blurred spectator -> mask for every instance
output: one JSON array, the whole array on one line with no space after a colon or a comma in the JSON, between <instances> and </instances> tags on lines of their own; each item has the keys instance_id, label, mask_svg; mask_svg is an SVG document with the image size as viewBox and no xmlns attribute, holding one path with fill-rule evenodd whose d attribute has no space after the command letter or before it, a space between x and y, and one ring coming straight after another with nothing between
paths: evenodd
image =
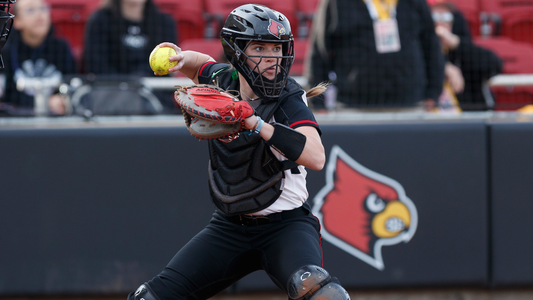
<instances>
[{"instance_id":1,"label":"blurred spectator","mask_svg":"<svg viewBox=\"0 0 533 300\"><path fill-rule=\"evenodd\" d=\"M5 67L2 73L5 78L5 89L1 101L16 109L12 113L23 114L29 114L33 113L35 95L44 95L44 105L48 97L48 109L51 114L64 115L69 104L65 97L55 91L59 84L63 74L76 74L76 64L68 44L64 41L54 37L51 24L50 7L44 0L18 0L13 8L13 12L16 16L14 19L13 30L3 52ZM41 83L45 83L50 86L40 89L36 79Z\"/></svg>"},{"instance_id":2,"label":"blurred spectator","mask_svg":"<svg viewBox=\"0 0 533 300\"><path fill-rule=\"evenodd\" d=\"M432 16L435 23L435 30L441 44L443 53L445 54L446 60L445 77L448 84L463 110L484 110L490 108L493 104L492 95L486 82L491 77L496 75L502 71L503 64L501 59L491 51L473 44L469 31L467 22L459 10L456 9L454 5L443 0L428 0L428 4L431 6Z\"/></svg>"},{"instance_id":3,"label":"blurred spectator","mask_svg":"<svg viewBox=\"0 0 533 300\"><path fill-rule=\"evenodd\" d=\"M336 100L344 106L359 108L397 109L402 108L413 109L425 104L427 110L433 109L442 89L444 60L437 37L434 31L430 10L425 0L398 1L392 0L323 0L317 12L312 33L312 49L308 60L307 75L311 86L323 81L333 79L338 92Z\"/></svg>"},{"instance_id":4,"label":"blurred spectator","mask_svg":"<svg viewBox=\"0 0 533 300\"><path fill-rule=\"evenodd\" d=\"M84 72L88 73L112 75L120 74L142 76L155 76L150 68L148 59L152 49L162 41L170 41L176 44L177 38L175 21L170 15L160 12L152 0L105 0L101 8L93 13L88 21L85 34L84 59ZM175 108L172 92L155 92L165 108L172 110Z\"/></svg>"}]
</instances>

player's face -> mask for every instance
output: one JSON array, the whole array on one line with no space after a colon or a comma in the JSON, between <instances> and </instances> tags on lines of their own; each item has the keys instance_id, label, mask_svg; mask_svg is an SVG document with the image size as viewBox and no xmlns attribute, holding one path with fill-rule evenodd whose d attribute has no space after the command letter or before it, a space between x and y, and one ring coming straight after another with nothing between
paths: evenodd
<instances>
[{"instance_id":1,"label":"player's face","mask_svg":"<svg viewBox=\"0 0 533 300\"><path fill-rule=\"evenodd\" d=\"M436 26L442 26L446 28L451 31L453 23L454 17L452 12L446 7L442 5L434 5L431 9L433 19Z\"/></svg>"},{"instance_id":2,"label":"player's face","mask_svg":"<svg viewBox=\"0 0 533 300\"><path fill-rule=\"evenodd\" d=\"M268 43L262 42L252 41L245 51L245 54L249 56L252 61L248 60L247 62L250 67L253 70L261 74L269 80L273 80L280 71L279 66L281 64L282 48L282 44L278 43Z\"/></svg>"},{"instance_id":3,"label":"player's face","mask_svg":"<svg viewBox=\"0 0 533 300\"><path fill-rule=\"evenodd\" d=\"M51 26L50 7L44 0L19 0L16 4L16 17L14 20L14 27L26 34L35 37L43 37L47 35Z\"/></svg>"},{"instance_id":4,"label":"player's face","mask_svg":"<svg viewBox=\"0 0 533 300\"><path fill-rule=\"evenodd\" d=\"M147 1L145 0L122 0L122 4L124 5L124 4L128 5L129 4L143 4Z\"/></svg>"}]
</instances>

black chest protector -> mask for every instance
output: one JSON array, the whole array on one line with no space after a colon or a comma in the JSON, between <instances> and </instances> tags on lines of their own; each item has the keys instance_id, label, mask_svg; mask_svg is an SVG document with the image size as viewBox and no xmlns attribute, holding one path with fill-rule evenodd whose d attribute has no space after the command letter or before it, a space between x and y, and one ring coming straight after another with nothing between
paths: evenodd
<instances>
[{"instance_id":1,"label":"black chest protector","mask_svg":"<svg viewBox=\"0 0 533 300\"><path fill-rule=\"evenodd\" d=\"M258 134L245 131L236 139L228 143L217 140L209 140L209 147L210 162L208 170L210 191L213 202L220 211L227 215L233 215L257 212L268 207L279 198L283 187L284 170L290 169L297 170L298 164L288 160L281 162L276 158L264 140ZM283 96L278 100L259 105L256 109L256 113L265 121L270 120L282 101L294 93L290 93Z\"/></svg>"}]
</instances>

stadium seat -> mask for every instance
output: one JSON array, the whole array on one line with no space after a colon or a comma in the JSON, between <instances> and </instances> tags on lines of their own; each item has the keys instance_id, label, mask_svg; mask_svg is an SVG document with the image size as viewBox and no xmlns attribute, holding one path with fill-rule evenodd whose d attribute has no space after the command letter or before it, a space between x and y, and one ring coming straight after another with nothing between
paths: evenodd
<instances>
[{"instance_id":1,"label":"stadium seat","mask_svg":"<svg viewBox=\"0 0 533 300\"><path fill-rule=\"evenodd\" d=\"M527 43L514 41L506 37L495 37L491 38L475 38L473 43L490 50L497 54L503 61L503 74L533 74L533 46ZM495 110L514 110L529 104L533 104L533 87L511 87L492 87L491 90L495 96Z\"/></svg>"},{"instance_id":2,"label":"stadium seat","mask_svg":"<svg viewBox=\"0 0 533 300\"><path fill-rule=\"evenodd\" d=\"M514 13L519 12L525 9L533 8L533 0L480 0L479 4L482 11L493 12L498 13L502 15L508 15Z\"/></svg>"},{"instance_id":3,"label":"stadium seat","mask_svg":"<svg viewBox=\"0 0 533 300\"><path fill-rule=\"evenodd\" d=\"M322 0L296 0L296 4L297 10L296 12L298 20L298 32L294 35L301 38L307 38L312 27L313 19L319 4Z\"/></svg>"},{"instance_id":4,"label":"stadium seat","mask_svg":"<svg viewBox=\"0 0 533 300\"><path fill-rule=\"evenodd\" d=\"M474 36L480 36L480 16L481 8L479 2L482 0L446 0L455 6L463 15L468 22L471 35Z\"/></svg>"},{"instance_id":5,"label":"stadium seat","mask_svg":"<svg viewBox=\"0 0 533 300\"><path fill-rule=\"evenodd\" d=\"M184 41L180 44L180 48L184 51L189 50L200 52L208 55L215 59L218 62L227 62L224 56L222 45L220 39L208 39L205 38L201 39L189 39ZM180 77L185 77L182 73L176 71L175 76Z\"/></svg>"},{"instance_id":6,"label":"stadium seat","mask_svg":"<svg viewBox=\"0 0 533 300\"><path fill-rule=\"evenodd\" d=\"M205 39L198 38L200 39L192 39L186 40L180 44L181 49L185 51L185 50L189 50L201 52L210 56L217 61L221 62L225 61L222 45L220 39Z\"/></svg>"},{"instance_id":7,"label":"stadium seat","mask_svg":"<svg viewBox=\"0 0 533 300\"><path fill-rule=\"evenodd\" d=\"M533 46L527 43L518 42L506 37L496 37L486 38L478 37L474 39L474 43L479 46L489 49L498 55L504 61L503 69L503 73L508 74L529 74L533 73Z\"/></svg>"},{"instance_id":8,"label":"stadium seat","mask_svg":"<svg viewBox=\"0 0 533 300\"><path fill-rule=\"evenodd\" d=\"M79 63L80 61L83 50L84 35L85 25L90 15L98 6L99 1L77 0L47 0L51 7L51 19L55 30L55 34L59 37L66 39L72 49L75 58Z\"/></svg>"},{"instance_id":9,"label":"stadium seat","mask_svg":"<svg viewBox=\"0 0 533 300\"><path fill-rule=\"evenodd\" d=\"M203 1L195 0L154 0L154 3L158 6L160 10L173 16L174 20L176 21L179 40L180 43L189 39L196 39L204 37L204 21L201 16L203 12Z\"/></svg>"},{"instance_id":10,"label":"stadium seat","mask_svg":"<svg viewBox=\"0 0 533 300\"><path fill-rule=\"evenodd\" d=\"M501 20L501 35L512 38L513 40L527 42L533 44L533 0L484 0L480 2L480 9L486 13L498 15Z\"/></svg>"},{"instance_id":11,"label":"stadium seat","mask_svg":"<svg viewBox=\"0 0 533 300\"><path fill-rule=\"evenodd\" d=\"M307 56L308 40L309 39L295 39L295 59L291 68L290 73L291 76L302 76L303 74L306 56Z\"/></svg>"},{"instance_id":12,"label":"stadium seat","mask_svg":"<svg viewBox=\"0 0 533 300\"><path fill-rule=\"evenodd\" d=\"M206 11L205 18L211 27L212 32L217 36L222 26L230 12L234 9L242 5L250 3L250 0L205 0ZM291 29L295 36L298 26L298 22L296 14L296 0L254 0L253 3L267 6L284 14L289 20L291 24Z\"/></svg>"}]
</instances>

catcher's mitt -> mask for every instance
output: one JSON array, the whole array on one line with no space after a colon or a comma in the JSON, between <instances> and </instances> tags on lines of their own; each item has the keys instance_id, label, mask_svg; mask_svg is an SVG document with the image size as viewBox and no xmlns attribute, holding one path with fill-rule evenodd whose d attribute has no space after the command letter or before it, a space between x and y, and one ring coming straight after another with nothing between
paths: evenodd
<instances>
[{"instance_id":1,"label":"catcher's mitt","mask_svg":"<svg viewBox=\"0 0 533 300\"><path fill-rule=\"evenodd\" d=\"M186 87L179 87L175 93L175 100L181 108L188 129L192 135L201 140L206 139L224 138L231 137L243 130L244 119L254 114L254 110L246 101L238 100L230 94L215 86L209 85L194 85Z\"/></svg>"}]
</instances>

